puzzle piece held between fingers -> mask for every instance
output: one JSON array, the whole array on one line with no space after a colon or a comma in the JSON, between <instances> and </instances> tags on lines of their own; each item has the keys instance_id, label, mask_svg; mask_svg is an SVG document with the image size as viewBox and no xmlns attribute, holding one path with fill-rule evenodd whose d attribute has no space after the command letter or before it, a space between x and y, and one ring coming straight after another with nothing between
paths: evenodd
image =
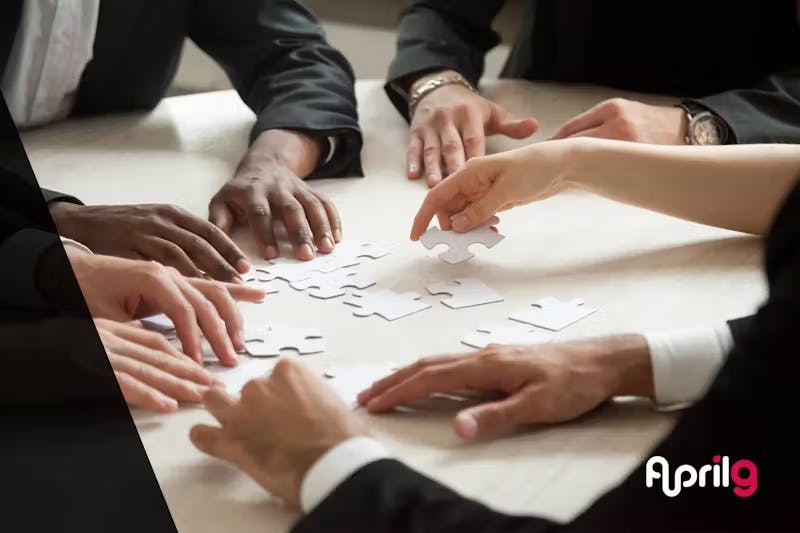
<instances>
[{"instance_id":1,"label":"puzzle piece held between fingers","mask_svg":"<svg viewBox=\"0 0 800 533\"><path fill-rule=\"evenodd\" d=\"M173 322L166 314L161 313L140 319L140 321L145 328L165 334L175 330L175 326Z\"/></svg>"},{"instance_id":2,"label":"puzzle piece held between fingers","mask_svg":"<svg viewBox=\"0 0 800 533\"><path fill-rule=\"evenodd\" d=\"M555 297L547 297L534 302L532 306L508 316L513 320L536 326L553 331L558 331L594 313L597 309L584 305L584 299L574 299L568 302L563 302Z\"/></svg>"},{"instance_id":3,"label":"puzzle piece held between fingers","mask_svg":"<svg viewBox=\"0 0 800 533\"><path fill-rule=\"evenodd\" d=\"M461 342L466 345L480 349L484 348L490 344L517 345L522 345L543 344L551 341L553 337L551 334L539 331L532 327L511 323L498 324L477 328L476 332L471 333L464 338Z\"/></svg>"},{"instance_id":4,"label":"puzzle piece held between fingers","mask_svg":"<svg viewBox=\"0 0 800 533\"><path fill-rule=\"evenodd\" d=\"M245 338L245 347L248 354L254 357L278 357L282 350L294 350L301 355L319 353L325 351L325 342L318 330L311 328L300 328L279 322L270 322L264 326L258 327L247 327L244 332Z\"/></svg>"},{"instance_id":5,"label":"puzzle piece held between fingers","mask_svg":"<svg viewBox=\"0 0 800 533\"><path fill-rule=\"evenodd\" d=\"M353 312L354 316L365 317L376 314L390 321L430 308L430 304L419 301L420 295L413 293L400 293L387 289L369 292L361 291L355 291L352 298L344 301L345 304L361 308Z\"/></svg>"},{"instance_id":6,"label":"puzzle piece held between fingers","mask_svg":"<svg viewBox=\"0 0 800 533\"><path fill-rule=\"evenodd\" d=\"M345 288L350 287L360 289L364 289L375 284L374 280L365 276L361 275L354 269L344 269L325 274L317 272L312 273L312 275L303 280L292 282L291 287L298 290L305 290L310 289L309 294L314 297L324 299L328 299L340 296L346 294Z\"/></svg>"},{"instance_id":7,"label":"puzzle piece held between fingers","mask_svg":"<svg viewBox=\"0 0 800 533\"><path fill-rule=\"evenodd\" d=\"M450 297L442 300L442 304L455 309L504 301L498 293L476 278L459 278L454 281L437 283L431 284L426 287L429 293L433 295L440 294L450 294Z\"/></svg>"},{"instance_id":8,"label":"puzzle piece held between fingers","mask_svg":"<svg viewBox=\"0 0 800 533\"><path fill-rule=\"evenodd\" d=\"M492 248L505 237L490 229L491 225L485 225L465 233L457 233L453 231L444 231L437 227L430 228L418 239L428 250L439 244L446 244L450 248L439 255L440 259L451 264L459 263L473 258L474 254L468 250L471 244L483 243L488 248Z\"/></svg>"}]
</instances>

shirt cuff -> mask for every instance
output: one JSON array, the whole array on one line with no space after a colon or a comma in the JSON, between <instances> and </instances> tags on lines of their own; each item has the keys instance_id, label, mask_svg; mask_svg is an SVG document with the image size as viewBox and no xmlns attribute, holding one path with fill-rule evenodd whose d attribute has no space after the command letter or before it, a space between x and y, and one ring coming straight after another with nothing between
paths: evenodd
<instances>
[{"instance_id":1,"label":"shirt cuff","mask_svg":"<svg viewBox=\"0 0 800 533\"><path fill-rule=\"evenodd\" d=\"M733 346L733 336L726 323L716 327L709 327L644 333L644 336L649 346L653 373L655 400L659 408L667 410L682 409L702 397Z\"/></svg>"},{"instance_id":2,"label":"shirt cuff","mask_svg":"<svg viewBox=\"0 0 800 533\"><path fill-rule=\"evenodd\" d=\"M90 248L83 244L79 242L72 239L67 238L60 236L61 241L64 247L70 246L78 249L84 252L91 254L93 253Z\"/></svg>"},{"instance_id":3,"label":"shirt cuff","mask_svg":"<svg viewBox=\"0 0 800 533\"><path fill-rule=\"evenodd\" d=\"M300 497L301 507L304 513L308 514L350 476L368 464L389 457L388 452L376 441L371 438L362 436L348 439L326 452L307 472L301 485Z\"/></svg>"}]
</instances>

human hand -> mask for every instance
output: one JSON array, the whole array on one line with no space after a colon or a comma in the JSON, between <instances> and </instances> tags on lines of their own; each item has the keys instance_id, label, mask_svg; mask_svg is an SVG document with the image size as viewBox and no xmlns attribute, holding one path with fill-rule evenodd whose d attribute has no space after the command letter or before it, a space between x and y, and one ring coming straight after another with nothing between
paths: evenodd
<instances>
[{"instance_id":1,"label":"human hand","mask_svg":"<svg viewBox=\"0 0 800 533\"><path fill-rule=\"evenodd\" d=\"M433 187L445 177L459 170L467 160L485 154L485 137L500 134L516 139L528 138L538 130L538 123L534 118L520 119L513 117L509 111L461 85L451 84L439 88L424 96L418 103L410 124L410 137L407 155L407 175L410 180L425 176L428 186Z\"/></svg>"},{"instance_id":2,"label":"human hand","mask_svg":"<svg viewBox=\"0 0 800 533\"><path fill-rule=\"evenodd\" d=\"M324 253L330 253L342 237L342 224L337 210L332 202L322 194L314 190L301 178L311 173L317 165L320 155L319 142L306 134L282 130L267 130L258 137L242 160L234 176L213 197L209 206L209 220L228 234L237 221L249 225L262 256L270 260L279 256L279 250L273 227L278 220L283 223L297 259L309 260L315 257L315 248Z\"/></svg>"},{"instance_id":3,"label":"human hand","mask_svg":"<svg viewBox=\"0 0 800 533\"><path fill-rule=\"evenodd\" d=\"M571 154L577 142L570 140L538 143L514 150L470 160L463 168L429 191L414 220L410 238L415 241L425 232L433 216L437 216L441 229L465 232L490 222L495 214L514 207L554 196L566 188L570 170Z\"/></svg>"},{"instance_id":4,"label":"human hand","mask_svg":"<svg viewBox=\"0 0 800 533\"><path fill-rule=\"evenodd\" d=\"M214 225L172 205L81 206L64 202L56 202L50 205L50 213L61 235L83 243L96 253L136 259L150 259L175 268L186 276L202 277L204 272L215 279L226 281L233 281L240 278L239 273L248 272L249 265L243 253L231 239Z\"/></svg>"},{"instance_id":5,"label":"human hand","mask_svg":"<svg viewBox=\"0 0 800 533\"><path fill-rule=\"evenodd\" d=\"M235 366L237 362L235 351L245 348L242 332L243 321L234 300L261 301L266 294L260 289L239 284L225 283L196 278L186 278L173 268L150 261L139 261L92 254L68 246L67 253L92 317L127 321L163 312L172 320L185 352L198 363L202 362L201 332L205 336L221 363L230 366Z\"/></svg>"},{"instance_id":6,"label":"human hand","mask_svg":"<svg viewBox=\"0 0 800 533\"><path fill-rule=\"evenodd\" d=\"M104 319L95 319L95 324L125 400L131 406L136 406L158 412L171 412L177 410L179 401L192 402L200 402L203 394L214 381L213 377L197 363L171 345L162 335L131 324Z\"/></svg>"},{"instance_id":7,"label":"human hand","mask_svg":"<svg viewBox=\"0 0 800 533\"><path fill-rule=\"evenodd\" d=\"M652 374L647 343L642 336L632 335L575 342L529 346L510 346L492 345L474 354L425 358L378 381L358 395L358 401L373 413L384 412L412 401L424 398L434 393L456 393L466 390L502 392L505 398L462 410L454 419L455 432L464 440L492 437L524 424L564 422L585 414L615 395L653 395Z\"/></svg>"},{"instance_id":8,"label":"human hand","mask_svg":"<svg viewBox=\"0 0 800 533\"><path fill-rule=\"evenodd\" d=\"M679 145L686 144L687 118L683 108L672 106L656 106L619 98L614 98L600 103L591 109L568 121L557 130L551 139L562 139L570 137L592 137L652 144Z\"/></svg>"},{"instance_id":9,"label":"human hand","mask_svg":"<svg viewBox=\"0 0 800 533\"><path fill-rule=\"evenodd\" d=\"M233 464L252 478L268 491L295 507L299 507L300 489L306 473L317 460L329 450L347 439L367 434L364 426L356 416L322 380L305 364L289 359L280 359L270 376L250 381L242 390L241 399L237 401L220 389L211 389L203 395L206 406L222 427L199 425L192 428L190 437L195 446L205 453Z\"/></svg>"}]
</instances>

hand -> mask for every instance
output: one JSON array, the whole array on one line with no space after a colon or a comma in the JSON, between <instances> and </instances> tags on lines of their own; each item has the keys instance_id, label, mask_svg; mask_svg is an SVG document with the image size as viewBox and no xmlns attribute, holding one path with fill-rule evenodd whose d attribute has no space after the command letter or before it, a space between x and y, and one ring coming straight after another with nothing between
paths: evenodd
<instances>
[{"instance_id":1,"label":"hand","mask_svg":"<svg viewBox=\"0 0 800 533\"><path fill-rule=\"evenodd\" d=\"M374 413L383 412L434 393L456 393L465 389L504 393L503 399L468 408L458 413L454 420L455 430L462 439L469 440L494 436L524 424L561 422L573 419L588 412L615 395L653 395L652 374L647 343L642 336L624 336L586 341L534 346L508 346L492 345L472 355L456 355L423 359L377 382L358 396L359 403Z\"/></svg>"},{"instance_id":2,"label":"hand","mask_svg":"<svg viewBox=\"0 0 800 533\"><path fill-rule=\"evenodd\" d=\"M687 126L686 114L680 107L648 105L620 98L614 98L600 103L588 111L572 119L560 127L551 139L561 139L571 137L593 137L653 144L684 145Z\"/></svg>"},{"instance_id":3,"label":"hand","mask_svg":"<svg viewBox=\"0 0 800 533\"><path fill-rule=\"evenodd\" d=\"M193 402L201 401L202 395L214 382L214 378L197 363L176 349L160 334L129 324L103 319L95 319L95 324L125 400L130 406L136 406L158 412L172 412L178 408L178 401Z\"/></svg>"},{"instance_id":4,"label":"hand","mask_svg":"<svg viewBox=\"0 0 800 533\"><path fill-rule=\"evenodd\" d=\"M150 259L175 268L186 276L203 277L203 272L216 279L231 282L249 270L249 265L243 253L226 234L213 225L175 206L159 204L119 206L81 206L64 202L57 202L50 205L50 213L61 235L83 243L96 253L138 259Z\"/></svg>"},{"instance_id":5,"label":"hand","mask_svg":"<svg viewBox=\"0 0 800 533\"><path fill-rule=\"evenodd\" d=\"M459 171L429 191L414 220L411 235L411 240L417 240L426 230L435 214L442 229L465 232L492 221L492 217L497 213L524 204L545 199L557 194L566 188L572 151L578 142L570 140L539 143L494 155L472 159Z\"/></svg>"},{"instance_id":6,"label":"hand","mask_svg":"<svg viewBox=\"0 0 800 533\"><path fill-rule=\"evenodd\" d=\"M234 176L212 199L209 206L209 220L228 234L237 221L250 226L262 256L268 259L278 257L279 250L273 227L278 220L283 223L297 259L309 260L315 257L315 248L324 253L330 253L342 237L342 226L338 212L332 202L320 193L315 191L301 178L311 173L317 165L320 155L319 142L313 138L302 133L280 130L267 130L259 136L241 162Z\"/></svg>"},{"instance_id":7,"label":"hand","mask_svg":"<svg viewBox=\"0 0 800 533\"><path fill-rule=\"evenodd\" d=\"M417 179L424 175L429 187L434 187L442 178L459 170L467 160L485 154L485 137L500 134L517 139L529 137L537 131L538 125L535 119L516 119L506 109L459 85L454 84L441 87L424 96L418 103L410 125L410 137L407 155L407 174L409 179Z\"/></svg>"},{"instance_id":8,"label":"hand","mask_svg":"<svg viewBox=\"0 0 800 533\"><path fill-rule=\"evenodd\" d=\"M190 438L197 448L210 455L229 462L246 473L268 491L293 506L299 507L300 488L306 473L319 458L336 445L350 438L367 433L359 419L319 377L306 365L291 359L280 359L270 376L250 381L242 390L240 401L235 400L221 389L211 389L204 396L205 405L222 427L199 425L192 428Z\"/></svg>"},{"instance_id":9,"label":"hand","mask_svg":"<svg viewBox=\"0 0 800 533\"><path fill-rule=\"evenodd\" d=\"M263 290L239 284L229 284L194 278L185 278L173 268L150 261L140 261L90 254L70 247L66 250L92 317L127 321L163 312L173 321L184 351L198 363L202 363L201 344L201 331L222 363L234 367L237 362L235 351L245 348L242 333L243 321L234 300L261 301L264 297Z\"/></svg>"}]
</instances>

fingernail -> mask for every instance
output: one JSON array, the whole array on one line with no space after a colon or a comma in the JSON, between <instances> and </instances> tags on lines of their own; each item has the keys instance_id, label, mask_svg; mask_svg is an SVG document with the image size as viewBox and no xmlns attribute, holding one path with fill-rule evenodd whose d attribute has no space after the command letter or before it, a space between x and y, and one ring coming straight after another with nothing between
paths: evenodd
<instances>
[{"instance_id":1,"label":"fingernail","mask_svg":"<svg viewBox=\"0 0 800 533\"><path fill-rule=\"evenodd\" d=\"M242 258L240 258L236 263L235 267L237 271L238 272L243 274L249 271L250 267L249 263L246 259Z\"/></svg>"},{"instance_id":2,"label":"fingernail","mask_svg":"<svg viewBox=\"0 0 800 533\"><path fill-rule=\"evenodd\" d=\"M178 406L178 402L176 400L168 398L164 398L159 402L161 407L168 411L172 411L177 410Z\"/></svg>"},{"instance_id":3,"label":"fingernail","mask_svg":"<svg viewBox=\"0 0 800 533\"><path fill-rule=\"evenodd\" d=\"M309 259L314 257L314 252L310 245L305 243L300 246L300 252L301 256L309 258Z\"/></svg>"},{"instance_id":4,"label":"fingernail","mask_svg":"<svg viewBox=\"0 0 800 533\"><path fill-rule=\"evenodd\" d=\"M418 168L416 163L410 163L408 167L409 174L410 173L416 173Z\"/></svg>"},{"instance_id":5,"label":"fingernail","mask_svg":"<svg viewBox=\"0 0 800 533\"><path fill-rule=\"evenodd\" d=\"M369 388L364 390L359 393L357 397L359 404L363 405L364 401L369 397L371 391L371 387Z\"/></svg>"},{"instance_id":6,"label":"fingernail","mask_svg":"<svg viewBox=\"0 0 800 533\"><path fill-rule=\"evenodd\" d=\"M465 215L461 214L457 214L451 217L451 222L452 226L455 231L466 231L469 227L469 220Z\"/></svg>"},{"instance_id":7,"label":"fingernail","mask_svg":"<svg viewBox=\"0 0 800 533\"><path fill-rule=\"evenodd\" d=\"M326 236L321 240L320 245L320 250L326 253L328 253L332 251L334 247L333 241L328 237Z\"/></svg>"},{"instance_id":8,"label":"fingernail","mask_svg":"<svg viewBox=\"0 0 800 533\"><path fill-rule=\"evenodd\" d=\"M471 413L461 413L456 416L461 429L461 436L466 439L472 439L476 437L478 432L478 421Z\"/></svg>"},{"instance_id":9,"label":"fingernail","mask_svg":"<svg viewBox=\"0 0 800 533\"><path fill-rule=\"evenodd\" d=\"M244 284L244 280L239 276L236 276L232 278L230 282L232 283L239 284Z\"/></svg>"},{"instance_id":10,"label":"fingernail","mask_svg":"<svg viewBox=\"0 0 800 533\"><path fill-rule=\"evenodd\" d=\"M265 255L267 259L272 259L278 256L278 252L276 248L276 247L270 245L266 247L265 251Z\"/></svg>"},{"instance_id":11,"label":"fingernail","mask_svg":"<svg viewBox=\"0 0 800 533\"><path fill-rule=\"evenodd\" d=\"M337 243L341 241L342 237L342 233L340 229L338 229L338 228L334 230L334 239Z\"/></svg>"}]
</instances>

